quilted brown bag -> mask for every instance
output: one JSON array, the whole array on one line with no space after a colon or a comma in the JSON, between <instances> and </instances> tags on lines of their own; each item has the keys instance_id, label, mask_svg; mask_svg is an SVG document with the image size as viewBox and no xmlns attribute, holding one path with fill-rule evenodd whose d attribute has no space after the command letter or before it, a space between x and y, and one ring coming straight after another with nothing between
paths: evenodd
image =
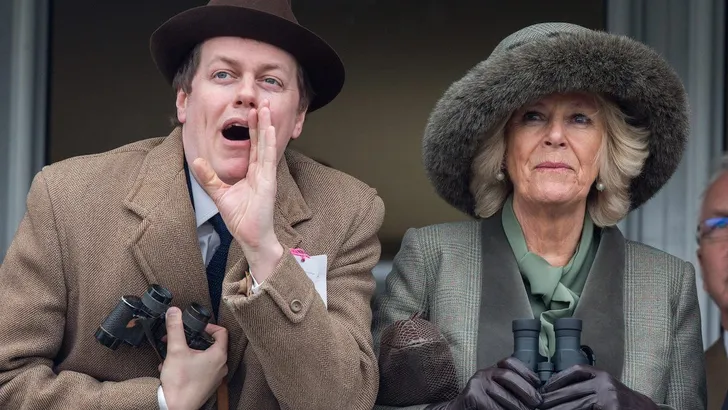
<instances>
[{"instance_id":1,"label":"quilted brown bag","mask_svg":"<svg viewBox=\"0 0 728 410\"><path fill-rule=\"evenodd\" d=\"M382 405L401 406L435 403L450 400L457 396L459 390L453 358L447 341L434 324L422 318L420 313L416 313L411 318L394 322L384 330L381 338L379 359L380 377L380 386L377 403Z\"/></svg>"}]
</instances>

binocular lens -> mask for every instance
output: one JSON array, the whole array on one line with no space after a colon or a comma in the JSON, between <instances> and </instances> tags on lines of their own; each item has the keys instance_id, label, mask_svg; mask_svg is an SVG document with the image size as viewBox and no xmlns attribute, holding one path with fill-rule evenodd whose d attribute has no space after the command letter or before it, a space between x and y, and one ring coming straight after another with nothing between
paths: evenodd
<instances>
[{"instance_id":1,"label":"binocular lens","mask_svg":"<svg viewBox=\"0 0 728 410\"><path fill-rule=\"evenodd\" d=\"M183 313L182 317L184 325L194 332L203 333L205 328L211 317L211 313L204 307L197 303L193 302Z\"/></svg>"},{"instance_id":2,"label":"binocular lens","mask_svg":"<svg viewBox=\"0 0 728 410\"><path fill-rule=\"evenodd\" d=\"M152 316L158 317L164 314L170 305L172 299L172 295L170 291L158 285L152 284L142 296L142 302Z\"/></svg>"},{"instance_id":3,"label":"binocular lens","mask_svg":"<svg viewBox=\"0 0 728 410\"><path fill-rule=\"evenodd\" d=\"M538 363L544 360L539 353L539 335L541 326L539 319L521 319L512 321L512 325L514 340L514 351L513 356L521 361L529 368L535 371Z\"/></svg>"}]
</instances>

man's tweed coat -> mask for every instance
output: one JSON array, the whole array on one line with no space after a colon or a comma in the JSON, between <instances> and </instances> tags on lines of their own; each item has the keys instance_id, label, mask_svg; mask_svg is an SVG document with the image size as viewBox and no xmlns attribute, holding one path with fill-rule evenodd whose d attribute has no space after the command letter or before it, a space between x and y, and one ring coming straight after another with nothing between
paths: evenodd
<instances>
[{"instance_id":1,"label":"man's tweed coat","mask_svg":"<svg viewBox=\"0 0 728 410\"><path fill-rule=\"evenodd\" d=\"M152 282L171 289L174 304L184 309L194 300L210 308L208 287L183 165L181 134L179 128L167 137L141 141L106 153L70 159L48 166L36 176L27 199L28 210L0 269L0 409L47 410L91 409L144 410L157 408L158 360L148 344L136 350L126 345L113 352L95 341L94 332L124 294L141 295ZM231 245L220 308L220 324L229 330L228 369L231 409L371 409L377 392L378 371L372 346L370 301L376 285L371 270L379 260L380 248L377 232L383 220L384 206L374 189L355 179L294 152L287 152L278 167L275 230L284 248L301 248L311 255L328 255L328 311L312 282L288 251L272 276L263 283L260 293L247 297L237 292L247 264L238 243Z\"/></svg>"}]
</instances>

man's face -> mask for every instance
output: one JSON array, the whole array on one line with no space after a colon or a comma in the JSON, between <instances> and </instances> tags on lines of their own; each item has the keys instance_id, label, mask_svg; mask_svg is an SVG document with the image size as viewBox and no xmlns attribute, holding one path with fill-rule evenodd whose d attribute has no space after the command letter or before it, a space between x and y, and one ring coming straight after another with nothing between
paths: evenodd
<instances>
[{"instance_id":1,"label":"man's face","mask_svg":"<svg viewBox=\"0 0 728 410\"><path fill-rule=\"evenodd\" d=\"M728 310L728 226L723 226L720 220L715 218L728 217L728 172L725 172L710 186L705 195L701 210L699 233L699 247L697 254L701 266L704 288L719 307L723 310Z\"/></svg>"},{"instance_id":2,"label":"man's face","mask_svg":"<svg viewBox=\"0 0 728 410\"><path fill-rule=\"evenodd\" d=\"M233 184L246 177L251 146L247 126L248 111L260 107L264 100L268 101L271 114L271 121L276 131L278 160L282 157L284 150L290 139L299 137L306 113L299 111L299 92L297 76L297 63L291 55L275 46L249 39L234 37L219 37L208 40L202 45L199 65L191 84L191 93L178 90L176 102L178 119L183 125L183 142L186 159L190 164L198 157L205 158L223 182Z\"/></svg>"}]
</instances>

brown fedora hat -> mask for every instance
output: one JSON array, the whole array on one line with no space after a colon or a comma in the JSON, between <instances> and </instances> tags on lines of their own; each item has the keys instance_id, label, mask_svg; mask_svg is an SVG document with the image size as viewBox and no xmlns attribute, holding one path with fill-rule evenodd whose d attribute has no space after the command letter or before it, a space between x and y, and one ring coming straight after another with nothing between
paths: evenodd
<instances>
[{"instance_id":1,"label":"brown fedora hat","mask_svg":"<svg viewBox=\"0 0 728 410\"><path fill-rule=\"evenodd\" d=\"M150 41L150 50L155 63L170 85L179 68L192 50L197 44L214 37L230 36L248 38L271 44L291 54L304 69L311 83L315 95L310 102L308 111L311 112L326 105L336 97L343 87L345 72L343 64L336 52L321 38L298 23L292 11L290 0L211 0L207 5L194 8L181 12L164 23L152 34Z\"/></svg>"}]
</instances>

